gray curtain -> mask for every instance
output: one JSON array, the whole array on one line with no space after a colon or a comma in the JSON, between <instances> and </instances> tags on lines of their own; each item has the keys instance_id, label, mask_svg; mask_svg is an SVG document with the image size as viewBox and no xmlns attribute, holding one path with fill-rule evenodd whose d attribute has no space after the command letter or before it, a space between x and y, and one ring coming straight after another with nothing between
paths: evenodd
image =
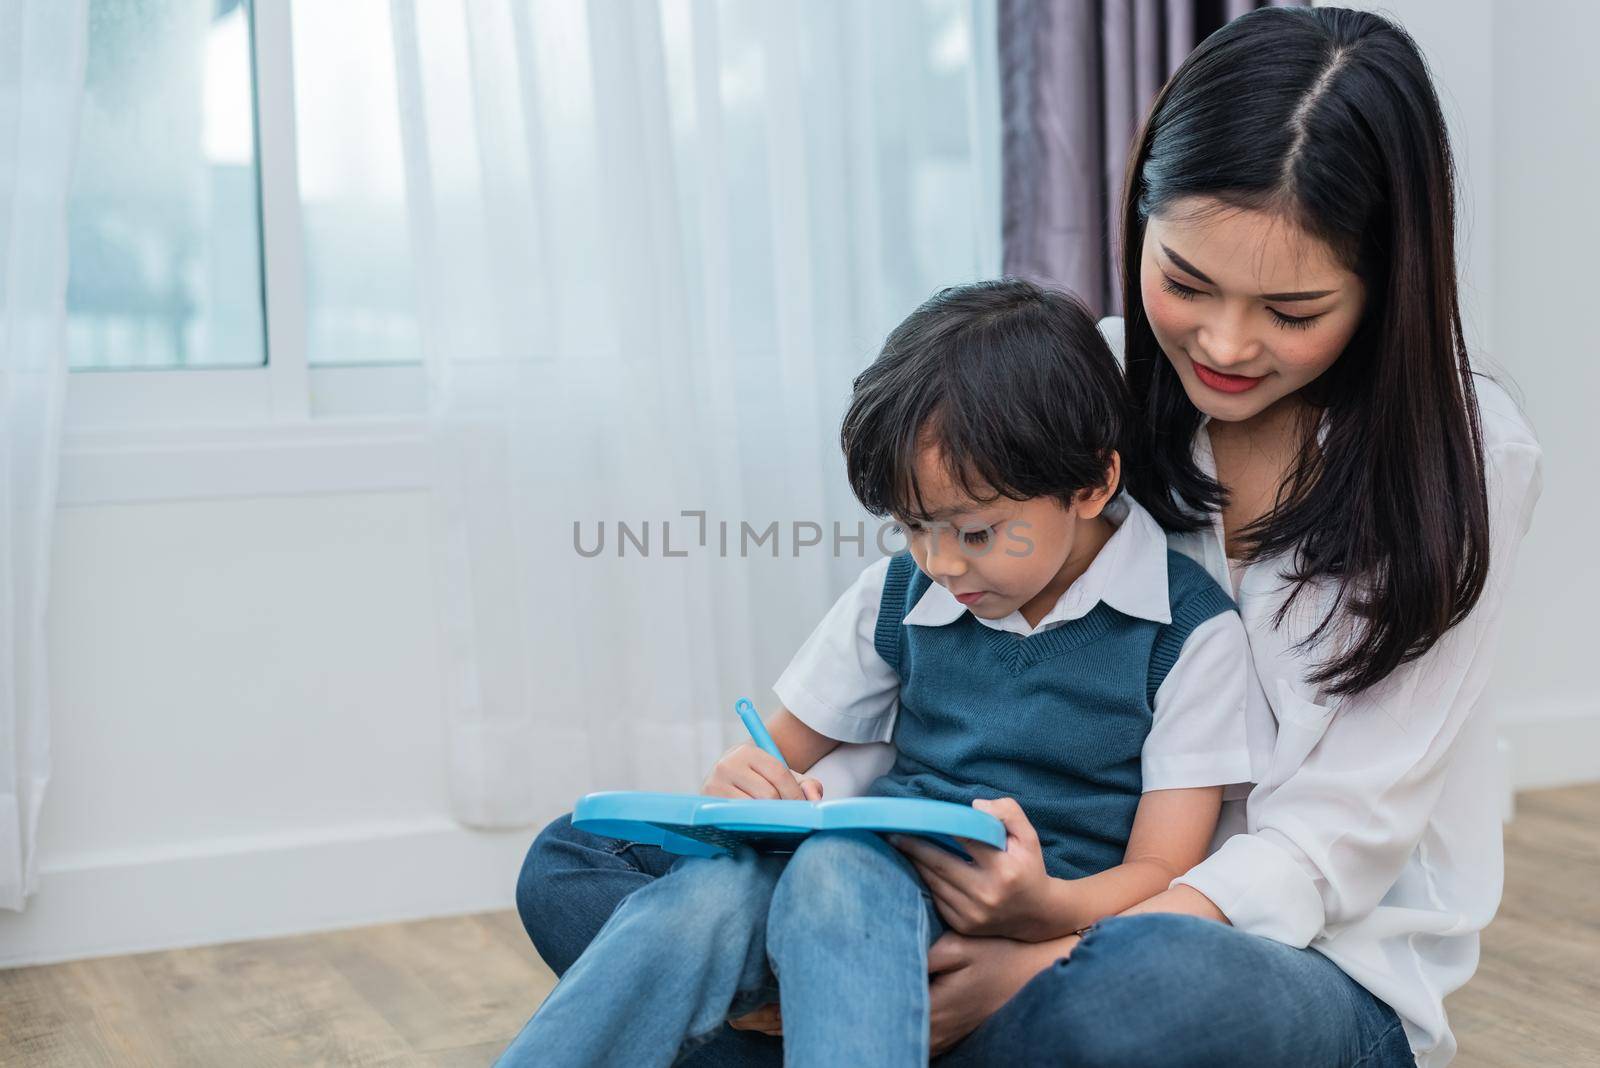
<instances>
[{"instance_id":1,"label":"gray curtain","mask_svg":"<svg viewBox=\"0 0 1600 1068\"><path fill-rule=\"evenodd\" d=\"M1124 167L1137 128L1163 82L1200 41L1233 17L1265 4L1255 0L1000 0L998 33L1003 107L1003 260L1005 273L1072 290L1098 315L1119 314L1121 307L1114 243Z\"/></svg>"}]
</instances>

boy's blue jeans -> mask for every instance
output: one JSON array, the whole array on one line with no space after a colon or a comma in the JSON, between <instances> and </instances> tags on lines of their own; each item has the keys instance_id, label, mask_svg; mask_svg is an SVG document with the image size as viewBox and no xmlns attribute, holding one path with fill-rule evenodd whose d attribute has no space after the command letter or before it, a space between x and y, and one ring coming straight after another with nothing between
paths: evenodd
<instances>
[{"instance_id":1,"label":"boy's blue jeans","mask_svg":"<svg viewBox=\"0 0 1600 1068\"><path fill-rule=\"evenodd\" d=\"M668 1065L723 1032L726 1019L779 999L777 975L782 977L783 1040L788 1065L918 1068L928 1062L927 948L944 929L920 876L900 853L872 832L825 832L806 839L791 857L752 854L675 860L666 874L627 896L497 1063L506 1066Z\"/></svg>"},{"instance_id":2,"label":"boy's blue jeans","mask_svg":"<svg viewBox=\"0 0 1600 1068\"><path fill-rule=\"evenodd\" d=\"M1182 916L1154 914L1101 921L1078 945L1071 957L1041 971L974 1032L932 1062L935 1068L976 1068L993 1065L1065 1064L1080 1068L1138 1065L1142 1068L1233 1068L1241 1064L1303 1068L1410 1068L1415 1062L1398 1016L1314 949L1297 949L1211 921ZM678 859L660 850L582 832L564 815L547 826L532 845L519 877L516 900L524 925L541 956L557 974L565 976L627 897L658 882ZM786 1016L784 1039L723 1026L709 1041L682 1051L682 1068L773 1068L794 1061L792 1026ZM828 983L849 981L835 962L818 956L814 970ZM874 987L874 1024L881 1026L887 998ZM632 1028L639 1014L625 1012L617 1027ZM792 965L783 983L798 980ZM751 998L749 1008L771 998Z\"/></svg>"}]
</instances>

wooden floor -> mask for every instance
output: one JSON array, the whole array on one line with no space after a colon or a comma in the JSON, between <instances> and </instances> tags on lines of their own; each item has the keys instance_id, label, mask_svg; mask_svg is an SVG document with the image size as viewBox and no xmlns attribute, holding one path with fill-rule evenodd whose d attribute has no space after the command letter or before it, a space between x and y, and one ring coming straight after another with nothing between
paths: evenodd
<instances>
[{"instance_id":1,"label":"wooden floor","mask_svg":"<svg viewBox=\"0 0 1600 1068\"><path fill-rule=\"evenodd\" d=\"M0 971L0 1066L158 1066L162 1068L344 1065L434 1068L487 1065L499 1054L555 980L534 954L514 913L505 912L212 947ZM1504 906L1485 937L1482 967L1472 983L1450 1000L1451 1017L1461 1042L1460 1068L1600 1065L1600 785L1523 795L1507 838L1508 866Z\"/></svg>"}]
</instances>

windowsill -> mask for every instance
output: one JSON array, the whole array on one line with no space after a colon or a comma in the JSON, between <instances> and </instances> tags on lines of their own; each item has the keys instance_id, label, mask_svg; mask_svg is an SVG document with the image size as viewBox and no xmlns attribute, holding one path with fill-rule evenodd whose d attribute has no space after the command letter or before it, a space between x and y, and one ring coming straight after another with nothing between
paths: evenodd
<instances>
[{"instance_id":1,"label":"windowsill","mask_svg":"<svg viewBox=\"0 0 1600 1068\"><path fill-rule=\"evenodd\" d=\"M426 391L423 366L409 365L314 367L302 378L274 379L275 368L164 370L122 373L68 374L58 501L62 507L175 500L418 490L428 485Z\"/></svg>"},{"instance_id":2,"label":"windowsill","mask_svg":"<svg viewBox=\"0 0 1600 1068\"><path fill-rule=\"evenodd\" d=\"M57 507L254 497L424 490L428 485L427 423L418 416L329 418L297 422L260 422L221 426L202 425L68 430L63 437Z\"/></svg>"}]
</instances>

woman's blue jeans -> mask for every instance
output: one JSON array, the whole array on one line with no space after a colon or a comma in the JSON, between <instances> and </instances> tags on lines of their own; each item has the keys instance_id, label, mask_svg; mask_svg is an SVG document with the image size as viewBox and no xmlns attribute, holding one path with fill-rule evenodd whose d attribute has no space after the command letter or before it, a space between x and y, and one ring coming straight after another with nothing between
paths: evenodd
<instances>
[{"instance_id":1,"label":"woman's blue jeans","mask_svg":"<svg viewBox=\"0 0 1600 1068\"><path fill-rule=\"evenodd\" d=\"M966 1039L932 1061L939 1068L1015 1064L1220 1068L1234 1065L1385 1068L1415 1064L1397 1015L1323 956L1192 917L1155 914L1101 921L1065 959L1043 970ZM518 881L517 904L524 924L540 955L563 978L627 897L654 883L680 859L661 850L579 832L565 815L548 826L532 844ZM719 1026L697 1044L680 1050L678 1064L696 1068L782 1065L785 1039ZM775 997L757 989L729 1002L726 1016L735 1016ZM844 980L819 952L808 965L833 983ZM781 970L786 985L800 982L793 965ZM785 1019L786 1040L797 1041ZM755 971L766 965L745 961Z\"/></svg>"}]
</instances>

